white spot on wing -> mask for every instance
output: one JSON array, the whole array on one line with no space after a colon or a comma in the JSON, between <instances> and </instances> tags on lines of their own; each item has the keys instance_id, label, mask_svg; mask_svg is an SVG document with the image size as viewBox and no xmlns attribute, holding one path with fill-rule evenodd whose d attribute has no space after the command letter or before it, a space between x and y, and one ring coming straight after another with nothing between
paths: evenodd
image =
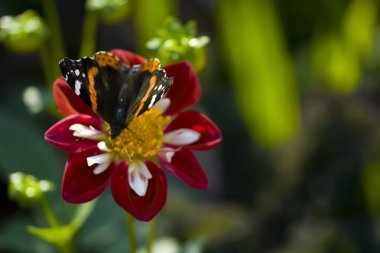
<instances>
[{"instance_id":1,"label":"white spot on wing","mask_svg":"<svg viewBox=\"0 0 380 253\"><path fill-rule=\"evenodd\" d=\"M76 76L79 76L80 74L80 72L77 68L75 71Z\"/></svg>"},{"instance_id":2,"label":"white spot on wing","mask_svg":"<svg viewBox=\"0 0 380 253\"><path fill-rule=\"evenodd\" d=\"M148 108L151 108L153 105L156 99L157 95L156 93L155 95L153 95L149 105Z\"/></svg>"},{"instance_id":3,"label":"white spot on wing","mask_svg":"<svg viewBox=\"0 0 380 253\"><path fill-rule=\"evenodd\" d=\"M78 95L80 95L80 91L82 83L78 80L76 80L75 83L75 91L76 95L80 96Z\"/></svg>"}]
</instances>

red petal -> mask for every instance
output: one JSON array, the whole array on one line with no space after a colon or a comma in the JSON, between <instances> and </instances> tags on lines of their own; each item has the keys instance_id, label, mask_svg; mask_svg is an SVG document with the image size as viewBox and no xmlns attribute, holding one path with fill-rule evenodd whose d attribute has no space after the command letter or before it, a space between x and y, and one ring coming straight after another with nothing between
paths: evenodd
<instances>
[{"instance_id":1,"label":"red petal","mask_svg":"<svg viewBox=\"0 0 380 253\"><path fill-rule=\"evenodd\" d=\"M101 152L92 150L72 155L68 158L65 169L63 178L62 189L62 196L65 201L71 203L84 203L92 200L101 194L106 188L108 184L110 176L114 168L114 164L112 163L109 168L102 173L97 175L93 174L93 169L97 166L96 164L90 167L88 167L86 158L101 153Z\"/></svg>"},{"instance_id":2,"label":"red petal","mask_svg":"<svg viewBox=\"0 0 380 253\"><path fill-rule=\"evenodd\" d=\"M196 103L200 99L201 95L201 87L199 83L198 79L190 63L186 62L182 62L165 67L166 72L168 77L174 77L174 82L172 86L166 96L171 99L171 104L165 114L174 114Z\"/></svg>"},{"instance_id":3,"label":"red petal","mask_svg":"<svg viewBox=\"0 0 380 253\"><path fill-rule=\"evenodd\" d=\"M129 51L118 49L114 49L109 52L115 55L124 63L129 66L132 66L137 64L141 64L145 62L145 59L142 57Z\"/></svg>"},{"instance_id":4,"label":"red petal","mask_svg":"<svg viewBox=\"0 0 380 253\"><path fill-rule=\"evenodd\" d=\"M165 168L172 174L180 178L184 182L191 187L197 189L207 189L208 185L208 181L207 176L198 162L192 152L186 149L182 149L177 151L173 157L170 163L164 159L158 156L159 163Z\"/></svg>"},{"instance_id":5,"label":"red petal","mask_svg":"<svg viewBox=\"0 0 380 253\"><path fill-rule=\"evenodd\" d=\"M142 197L138 196L129 185L128 180L128 169L125 163L122 163L116 167L111 179L111 189L113 197L117 204L139 220L144 221L149 221L162 209L165 204L167 195L167 182L165 174L161 169L151 162L146 162L147 165L152 177L149 181L146 195Z\"/></svg>"},{"instance_id":6,"label":"red petal","mask_svg":"<svg viewBox=\"0 0 380 253\"><path fill-rule=\"evenodd\" d=\"M184 112L180 112L171 122L165 129L165 133L178 129L182 128L186 128L191 129L200 133L201 133L200 139L196 142L192 144L184 146L187 148L197 150L205 150L213 147L221 142L222 136L221 132L218 128L209 118L202 114L194 111L188 111Z\"/></svg>"},{"instance_id":7,"label":"red petal","mask_svg":"<svg viewBox=\"0 0 380 253\"><path fill-rule=\"evenodd\" d=\"M45 134L45 138L48 142L57 147L70 154L77 153L87 150L96 148L98 141L80 138L73 136L73 131L68 128L74 124L82 124L88 126L93 126L95 129L102 130L102 123L100 119L93 117L89 115L80 114L76 114L67 117L64 119L58 122L49 129L47 131Z\"/></svg>"},{"instance_id":8,"label":"red petal","mask_svg":"<svg viewBox=\"0 0 380 253\"><path fill-rule=\"evenodd\" d=\"M96 116L92 109L85 104L74 92L62 76L54 81L53 88L53 93L57 107L58 111L62 114L66 116L73 114L87 114L91 115Z\"/></svg>"}]
</instances>

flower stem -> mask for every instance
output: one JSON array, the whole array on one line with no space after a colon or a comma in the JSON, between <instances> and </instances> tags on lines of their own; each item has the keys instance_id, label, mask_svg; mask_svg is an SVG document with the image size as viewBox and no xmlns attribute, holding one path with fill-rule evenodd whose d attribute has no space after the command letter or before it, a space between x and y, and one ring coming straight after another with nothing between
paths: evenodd
<instances>
[{"instance_id":1,"label":"flower stem","mask_svg":"<svg viewBox=\"0 0 380 253\"><path fill-rule=\"evenodd\" d=\"M151 253L152 252L152 248L156 234L156 223L154 219L150 221L148 225L148 232L147 245L146 250L147 248L147 253Z\"/></svg>"},{"instance_id":2,"label":"flower stem","mask_svg":"<svg viewBox=\"0 0 380 253\"><path fill-rule=\"evenodd\" d=\"M41 205L44 212L49 225L51 226L49 227L58 227L59 225L59 224L58 220L51 207L46 196L44 195L42 195L41 201Z\"/></svg>"},{"instance_id":3,"label":"flower stem","mask_svg":"<svg viewBox=\"0 0 380 253\"><path fill-rule=\"evenodd\" d=\"M40 57L43 68L45 79L45 81L48 87L52 87L51 86L54 81L55 77L51 71L51 67L52 65L50 61L49 55L49 51L46 45L48 44L45 41L44 46L43 45L40 49Z\"/></svg>"},{"instance_id":4,"label":"flower stem","mask_svg":"<svg viewBox=\"0 0 380 253\"><path fill-rule=\"evenodd\" d=\"M85 17L84 16L83 34L81 47L80 51L80 55L79 57L89 56L93 55L93 54L95 50L96 32L97 24L97 12L89 10L86 10Z\"/></svg>"},{"instance_id":5,"label":"flower stem","mask_svg":"<svg viewBox=\"0 0 380 253\"><path fill-rule=\"evenodd\" d=\"M58 220L50 205L50 204L46 196L43 194L40 201L41 205L42 208L44 212L48 223L50 227L54 228L55 227L59 227L60 225ZM61 245L57 245L58 248L61 253L72 253L76 252L76 251L73 245L73 241L71 240L66 243Z\"/></svg>"},{"instance_id":6,"label":"flower stem","mask_svg":"<svg viewBox=\"0 0 380 253\"><path fill-rule=\"evenodd\" d=\"M57 62L64 57L65 53L61 29L60 22L57 9L55 5L55 1L49 0L41 0L42 7L46 18L47 23L49 27L49 35L47 39L47 49L49 52L49 57L50 64L49 70L54 79L60 75L59 68L56 67L55 63L59 63Z\"/></svg>"},{"instance_id":7,"label":"flower stem","mask_svg":"<svg viewBox=\"0 0 380 253\"><path fill-rule=\"evenodd\" d=\"M134 218L130 214L126 213L127 230L129 241L130 251L128 252L132 253L136 253L136 239L134 227Z\"/></svg>"}]
</instances>

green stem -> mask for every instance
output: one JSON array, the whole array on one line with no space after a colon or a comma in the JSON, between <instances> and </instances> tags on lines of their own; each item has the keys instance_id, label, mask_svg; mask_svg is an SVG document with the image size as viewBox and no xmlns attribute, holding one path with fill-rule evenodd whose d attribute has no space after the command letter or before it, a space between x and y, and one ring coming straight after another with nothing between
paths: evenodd
<instances>
[{"instance_id":1,"label":"green stem","mask_svg":"<svg viewBox=\"0 0 380 253\"><path fill-rule=\"evenodd\" d=\"M129 253L136 253L136 239L134 227L134 217L127 213L126 214L127 230L129 242L130 249Z\"/></svg>"},{"instance_id":2,"label":"green stem","mask_svg":"<svg viewBox=\"0 0 380 253\"><path fill-rule=\"evenodd\" d=\"M93 54L95 50L96 32L97 28L97 23L98 17L97 19L97 15L96 11L86 10L85 19L84 17L83 33L82 31L83 36L82 41L80 53L80 57L93 55Z\"/></svg>"},{"instance_id":3,"label":"green stem","mask_svg":"<svg viewBox=\"0 0 380 253\"><path fill-rule=\"evenodd\" d=\"M50 227L58 227L59 225L59 224L58 220L51 207L46 196L44 195L42 195L41 201L41 205L44 212L47 220Z\"/></svg>"},{"instance_id":4,"label":"green stem","mask_svg":"<svg viewBox=\"0 0 380 253\"><path fill-rule=\"evenodd\" d=\"M46 19L49 29L49 34L47 44L47 49L49 53L49 70L53 77L54 78L60 76L59 68L54 64L56 63L65 56L65 52L63 44L63 40L62 35L60 23L57 10L55 5L55 1L51 0L41 0L42 5Z\"/></svg>"},{"instance_id":5,"label":"green stem","mask_svg":"<svg viewBox=\"0 0 380 253\"><path fill-rule=\"evenodd\" d=\"M43 46L40 49L40 57L43 68L44 75L46 84L50 87L54 81L54 77L52 74L51 69L51 65L52 65L49 58L49 51L47 47L48 42L47 44L46 41Z\"/></svg>"},{"instance_id":6,"label":"green stem","mask_svg":"<svg viewBox=\"0 0 380 253\"><path fill-rule=\"evenodd\" d=\"M43 194L41 198L41 205L46 217L48 223L50 227L54 228L55 227L59 227L60 225L58 220L52 209L48 200L47 197ZM73 253L77 251L74 248L72 240L71 240L66 243L62 245L56 245L61 253Z\"/></svg>"},{"instance_id":7,"label":"green stem","mask_svg":"<svg viewBox=\"0 0 380 253\"><path fill-rule=\"evenodd\" d=\"M148 230L147 247L147 253L151 253L152 252L152 248L156 234L156 223L154 219L150 221L148 225Z\"/></svg>"}]
</instances>

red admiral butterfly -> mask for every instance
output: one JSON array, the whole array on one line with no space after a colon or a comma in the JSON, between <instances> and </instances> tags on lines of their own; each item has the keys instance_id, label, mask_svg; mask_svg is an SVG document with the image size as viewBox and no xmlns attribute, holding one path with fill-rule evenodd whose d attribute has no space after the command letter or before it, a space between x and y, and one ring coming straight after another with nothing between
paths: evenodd
<instances>
[{"instance_id":1,"label":"red admiral butterfly","mask_svg":"<svg viewBox=\"0 0 380 253\"><path fill-rule=\"evenodd\" d=\"M144 63L140 65L128 66L121 62L116 55L103 51L95 53L94 57L84 57L78 60L72 60L68 58L62 59L59 64L62 73L65 79L77 95L96 113L104 120L110 124L112 139L116 138L128 125L132 120L142 114L150 108L165 95L173 83L173 78L166 76L165 70L161 68L160 63L158 59L149 59Z\"/></svg>"}]
</instances>

